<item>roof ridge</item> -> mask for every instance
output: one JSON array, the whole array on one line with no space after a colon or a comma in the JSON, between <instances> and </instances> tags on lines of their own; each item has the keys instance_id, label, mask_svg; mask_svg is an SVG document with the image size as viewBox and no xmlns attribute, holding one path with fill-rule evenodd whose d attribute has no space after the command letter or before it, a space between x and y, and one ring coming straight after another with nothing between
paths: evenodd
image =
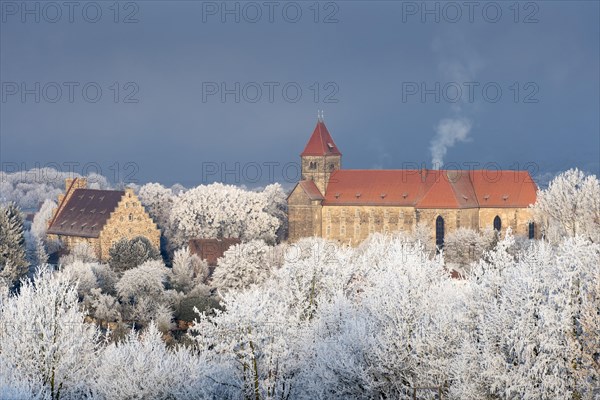
<instances>
[{"instance_id":1,"label":"roof ridge","mask_svg":"<svg viewBox=\"0 0 600 400\"><path fill-rule=\"evenodd\" d=\"M77 179L75 176L70 185L61 201L61 202L57 208L52 220L48 226L48 229L50 229L56 220L60 212L62 212L64 206L67 199L67 195L71 190L75 183Z\"/></svg>"}]
</instances>

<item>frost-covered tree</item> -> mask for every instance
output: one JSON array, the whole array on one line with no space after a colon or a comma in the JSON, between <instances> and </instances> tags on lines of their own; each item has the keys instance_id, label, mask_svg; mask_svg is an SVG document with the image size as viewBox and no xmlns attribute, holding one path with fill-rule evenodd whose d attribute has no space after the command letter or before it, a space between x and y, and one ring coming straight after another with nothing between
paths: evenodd
<instances>
[{"instance_id":1,"label":"frost-covered tree","mask_svg":"<svg viewBox=\"0 0 600 400\"><path fill-rule=\"evenodd\" d=\"M546 237L556 244L565 236L582 235L595 242L600 242L600 182L595 175L586 175L577 169L571 169L559 175L551 181L547 189L538 192L537 199L533 209L536 221L540 224Z\"/></svg>"},{"instance_id":2,"label":"frost-covered tree","mask_svg":"<svg viewBox=\"0 0 600 400\"><path fill-rule=\"evenodd\" d=\"M93 248L89 244L85 242L79 242L73 246L69 253L63 256L59 260L59 265L66 265L71 264L76 262L89 263L97 261L96 255Z\"/></svg>"},{"instance_id":3,"label":"frost-covered tree","mask_svg":"<svg viewBox=\"0 0 600 400\"><path fill-rule=\"evenodd\" d=\"M99 365L95 373L93 391L96 397L106 399L201 399L214 397L210 390L212 385L203 380L203 374L209 367L201 355L194 354L184 347L172 349L167 348L155 324L151 323L147 329L141 333L131 331L124 341L111 344L100 354Z\"/></svg>"},{"instance_id":4,"label":"frost-covered tree","mask_svg":"<svg viewBox=\"0 0 600 400\"><path fill-rule=\"evenodd\" d=\"M92 269L96 279L97 287L101 289L103 293L114 295L116 294L116 289L115 287L118 280L118 277L115 271L107 264L95 263L91 263Z\"/></svg>"},{"instance_id":5,"label":"frost-covered tree","mask_svg":"<svg viewBox=\"0 0 600 400\"><path fill-rule=\"evenodd\" d=\"M172 270L170 276L171 285L177 290L186 293L190 292L195 287L205 283L209 273L209 268L207 263L195 254L191 254L188 247L184 247L174 252Z\"/></svg>"},{"instance_id":6,"label":"frost-covered tree","mask_svg":"<svg viewBox=\"0 0 600 400\"><path fill-rule=\"evenodd\" d=\"M135 322L142 326L146 325L159 314L164 322L165 316L165 307L169 307L169 314L172 315L172 308L179 300L179 296L172 291L165 290L165 285L170 271L160 260L149 260L139 266L125 271L116 286L116 290L123 307L124 318Z\"/></svg>"},{"instance_id":7,"label":"frost-covered tree","mask_svg":"<svg viewBox=\"0 0 600 400\"><path fill-rule=\"evenodd\" d=\"M219 260L212 277L212 285L224 290L240 290L248 287L254 284L259 284L265 281L270 275L274 266L273 259L275 246L268 246L265 242L258 240L254 240L249 242L237 244L229 248Z\"/></svg>"},{"instance_id":8,"label":"frost-covered tree","mask_svg":"<svg viewBox=\"0 0 600 400\"><path fill-rule=\"evenodd\" d=\"M590 367L590 359L596 351L583 345L587 337L582 329L582 298L588 297L590 289L583 283L588 281L590 276L600 274L600 268L596 260L600 257L599 247L579 238L569 239L557 249L544 242L536 243L516 259L510 252L512 238L508 234L490 254L487 261L481 261L466 283L468 331L461 346L461 351L454 363L454 384L449 388L453 398L495 398L554 399L558 393L561 398L592 398L592 389L599 380ZM479 371L476 375L469 371Z\"/></svg>"},{"instance_id":9,"label":"frost-covered tree","mask_svg":"<svg viewBox=\"0 0 600 400\"><path fill-rule=\"evenodd\" d=\"M90 263L77 260L71 263L62 266L61 271L67 274L71 278L73 283L77 285L77 291L81 301L84 297L91 292L91 290L98 287L98 281L93 269L99 264L95 263Z\"/></svg>"},{"instance_id":10,"label":"frost-covered tree","mask_svg":"<svg viewBox=\"0 0 600 400\"><path fill-rule=\"evenodd\" d=\"M30 229L32 234L37 237L45 241L48 224L54 213L57 207L57 205L55 201L51 199L46 199L43 203L39 210L34 216L32 224Z\"/></svg>"},{"instance_id":11,"label":"frost-covered tree","mask_svg":"<svg viewBox=\"0 0 600 400\"><path fill-rule=\"evenodd\" d=\"M153 220L157 223L161 230L167 229L169 222L169 217L173 202L174 195L171 190L157 183L148 183L141 187L138 194L140 200Z\"/></svg>"},{"instance_id":12,"label":"frost-covered tree","mask_svg":"<svg viewBox=\"0 0 600 400\"><path fill-rule=\"evenodd\" d=\"M530 246L518 246L510 230L460 279L452 279L444 265L444 252L432 254L410 236L374 234L356 249L313 237L286 246L268 247L262 242L252 252L258 264L275 266L268 275L240 290L223 290L220 307L203 307L183 342L194 347L172 345L173 313L183 302L188 309L198 304L192 297L208 297L208 286L196 285L186 294L171 289L180 278L194 280L191 258L185 250L177 252L178 273L153 259L125 272L115 286L112 269L100 264L65 266L57 273L46 272L25 284L20 295L10 295L7 287L0 289L0 389L6 398L56 398L62 381L61 398L240 398L265 399L296 398L412 398L415 388L432 387L448 399L595 399L600 381L600 318L600 245L578 235L554 244L547 241L530 241ZM95 324L83 324L83 308L98 320L118 323L107 341L98 342ZM89 333L73 335L63 326L75 314L78 327L89 327ZM431 398L436 394L417 389L417 398ZM74 281L87 288L82 302ZM147 325L147 330L128 332L132 320L136 329ZM55 385L51 386L48 371L54 371ZM266 246L270 254L265 260L260 250Z\"/></svg>"},{"instance_id":13,"label":"frost-covered tree","mask_svg":"<svg viewBox=\"0 0 600 400\"><path fill-rule=\"evenodd\" d=\"M38 266L44 264L48 262L48 255L46 251L45 246L42 240L34 235L33 235L31 231L25 231L24 234L25 239L26 259L30 266Z\"/></svg>"},{"instance_id":14,"label":"frost-covered tree","mask_svg":"<svg viewBox=\"0 0 600 400\"><path fill-rule=\"evenodd\" d=\"M245 241L256 239L264 240L271 243L275 242L281 223L277 215L269 214L274 211L271 201L276 197L270 194L268 198L265 192L252 192L233 186L216 183L209 185L202 185L184 192L175 199L170 217L172 226L178 228L175 237L176 246L181 246L191 239L200 238L240 238Z\"/></svg>"},{"instance_id":15,"label":"frost-covered tree","mask_svg":"<svg viewBox=\"0 0 600 400\"><path fill-rule=\"evenodd\" d=\"M117 298L109 294L102 293L101 288L93 288L86 296L84 303L90 314L96 318L101 325L103 321L112 322L117 321L121 316L120 310L121 308Z\"/></svg>"},{"instance_id":16,"label":"frost-covered tree","mask_svg":"<svg viewBox=\"0 0 600 400\"><path fill-rule=\"evenodd\" d=\"M27 274L28 270L28 262L26 261L25 244L25 238L23 228L23 220L20 212L17 206L11 203L8 206L0 207L0 278L2 278L11 285L17 284L21 278Z\"/></svg>"},{"instance_id":17,"label":"frost-covered tree","mask_svg":"<svg viewBox=\"0 0 600 400\"><path fill-rule=\"evenodd\" d=\"M491 250L494 240L494 231L491 229L485 230L481 233L468 228L461 227L446 235L444 249L444 257L448 263L454 263L461 266L465 266L480 259L485 252Z\"/></svg>"},{"instance_id":18,"label":"frost-covered tree","mask_svg":"<svg viewBox=\"0 0 600 400\"><path fill-rule=\"evenodd\" d=\"M48 199L56 199L58 195L64 192L66 178L81 177L81 175L70 172L59 171L53 168L35 168L25 171L18 171L13 173L0 171L0 189L1 197L3 202L15 202L20 208L30 210L37 209L38 205ZM90 173L87 177L88 187L95 189L110 189L111 187L106 178L95 173Z\"/></svg>"},{"instance_id":19,"label":"frost-covered tree","mask_svg":"<svg viewBox=\"0 0 600 400\"><path fill-rule=\"evenodd\" d=\"M0 307L0 379L2 386L0 393L5 393L21 386L27 386L30 393L43 398L57 398L73 399L82 398L89 394L89 384L98 349L98 332L94 326L84 323L85 314L80 311L77 292L69 277L65 274L53 275L51 271L44 267L37 272L33 281L28 280L24 281L19 294L1 298ZM6 375L11 376L16 379L7 383Z\"/></svg>"},{"instance_id":20,"label":"frost-covered tree","mask_svg":"<svg viewBox=\"0 0 600 400\"><path fill-rule=\"evenodd\" d=\"M33 253L36 255L35 260L37 261L31 264L38 265L47 262L48 254L52 254L58 250L61 244L55 239L49 240L46 234L49 222L52 217L57 207L57 205L53 199L46 199L43 203L39 210L35 215L32 222L30 230Z\"/></svg>"},{"instance_id":21,"label":"frost-covered tree","mask_svg":"<svg viewBox=\"0 0 600 400\"><path fill-rule=\"evenodd\" d=\"M148 260L155 260L160 258L160 253L151 243L146 237L139 236L130 240L125 238L122 239L113 244L109 250L109 265L118 273L122 273L129 269L136 267Z\"/></svg>"},{"instance_id":22,"label":"frost-covered tree","mask_svg":"<svg viewBox=\"0 0 600 400\"><path fill-rule=\"evenodd\" d=\"M167 252L173 250L173 229L171 226L170 216L175 197L173 191L157 183L149 183L142 186L139 191L138 195L141 202L143 204L149 215L157 225L161 232L161 248Z\"/></svg>"},{"instance_id":23,"label":"frost-covered tree","mask_svg":"<svg viewBox=\"0 0 600 400\"><path fill-rule=\"evenodd\" d=\"M264 195L267 199L267 204L266 212L270 215L275 216L279 221L279 226L276 232L276 237L278 244L287 238L288 228L287 205L287 195L279 183L277 183L266 186L263 192Z\"/></svg>"},{"instance_id":24,"label":"frost-covered tree","mask_svg":"<svg viewBox=\"0 0 600 400\"><path fill-rule=\"evenodd\" d=\"M422 221L416 224L415 230L412 235L408 235L411 237L417 242L421 243L424 250L432 258L436 253L436 246L435 241L432 235L431 227Z\"/></svg>"},{"instance_id":25,"label":"frost-covered tree","mask_svg":"<svg viewBox=\"0 0 600 400\"><path fill-rule=\"evenodd\" d=\"M167 275L169 271L160 260L151 260L144 263L139 266L126 271L116 285L117 293L122 300L128 302L134 302L138 300L142 297L160 297L163 293Z\"/></svg>"}]
</instances>

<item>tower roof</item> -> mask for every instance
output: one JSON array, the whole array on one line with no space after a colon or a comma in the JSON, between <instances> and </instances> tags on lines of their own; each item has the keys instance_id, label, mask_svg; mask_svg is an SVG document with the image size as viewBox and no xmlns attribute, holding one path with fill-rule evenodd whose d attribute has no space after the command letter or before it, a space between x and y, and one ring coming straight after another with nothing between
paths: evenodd
<instances>
[{"instance_id":1,"label":"tower roof","mask_svg":"<svg viewBox=\"0 0 600 400\"><path fill-rule=\"evenodd\" d=\"M304 150L301 154L301 156L313 156L340 155L342 154L338 149L326 127L323 120L320 118Z\"/></svg>"}]
</instances>

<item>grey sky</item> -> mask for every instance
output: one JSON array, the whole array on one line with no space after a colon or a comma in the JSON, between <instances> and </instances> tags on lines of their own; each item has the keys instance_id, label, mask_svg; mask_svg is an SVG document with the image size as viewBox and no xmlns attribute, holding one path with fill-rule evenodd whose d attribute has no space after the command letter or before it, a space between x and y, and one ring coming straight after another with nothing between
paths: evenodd
<instances>
[{"instance_id":1,"label":"grey sky","mask_svg":"<svg viewBox=\"0 0 600 400\"><path fill-rule=\"evenodd\" d=\"M239 162L239 180L230 172L225 181L250 185L268 182L270 167L284 184L283 165L296 161L316 122L317 109L324 109L326 124L342 152L344 168L400 168L431 161L430 144L442 119L466 119L472 124L467 139L446 150L445 163L492 163L505 169L537 165L541 174L577 167L598 174L600 152L599 3L594 1L476 2L471 11L462 3L367 1L242 3L231 2L155 1L121 2L116 16L114 2L73 2L72 17L63 2L54 3L1 1L0 56L2 92L0 120L2 170L22 168L78 162L77 173L90 161L112 179L118 168L120 179L190 185L222 179L223 168L234 171ZM239 81L239 103L235 94L209 94L216 88L234 89ZM295 168L287 167L288 180L295 180ZM255 183L256 167L261 166L262 179ZM97 86L103 95L93 104ZM422 86L433 91L421 98ZM303 94L293 103L298 86ZM493 102L498 86L503 94ZM457 85L463 90L459 99L455 90ZM98 9L103 15L93 24ZM436 82L441 96L436 103ZM69 99L69 84L73 89L73 99ZM303 13L294 24L298 9ZM263 94L257 99L256 85ZM87 84L87 97L81 91Z\"/></svg>"}]
</instances>

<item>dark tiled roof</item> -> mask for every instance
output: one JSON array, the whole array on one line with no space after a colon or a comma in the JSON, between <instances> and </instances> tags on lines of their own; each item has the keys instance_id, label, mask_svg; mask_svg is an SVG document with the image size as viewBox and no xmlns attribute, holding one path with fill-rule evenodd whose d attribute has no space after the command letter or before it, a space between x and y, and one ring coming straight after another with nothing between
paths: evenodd
<instances>
[{"instance_id":1,"label":"dark tiled roof","mask_svg":"<svg viewBox=\"0 0 600 400\"><path fill-rule=\"evenodd\" d=\"M334 142L323 121L319 120L304 150L301 154L301 156L314 156L337 155L341 155L341 154Z\"/></svg>"},{"instance_id":2,"label":"dark tiled roof","mask_svg":"<svg viewBox=\"0 0 600 400\"><path fill-rule=\"evenodd\" d=\"M224 239L191 239L188 244L190 253L195 254L207 262L209 266L216 266L218 258L222 257L225 252L230 246L241 243L240 239L234 238L226 238Z\"/></svg>"},{"instance_id":3,"label":"dark tiled roof","mask_svg":"<svg viewBox=\"0 0 600 400\"><path fill-rule=\"evenodd\" d=\"M53 220L48 230L48 234L85 237L99 237L99 235L110 216L125 193L124 191L84 189L75 189L72 195L68 200L58 215Z\"/></svg>"}]
</instances>

